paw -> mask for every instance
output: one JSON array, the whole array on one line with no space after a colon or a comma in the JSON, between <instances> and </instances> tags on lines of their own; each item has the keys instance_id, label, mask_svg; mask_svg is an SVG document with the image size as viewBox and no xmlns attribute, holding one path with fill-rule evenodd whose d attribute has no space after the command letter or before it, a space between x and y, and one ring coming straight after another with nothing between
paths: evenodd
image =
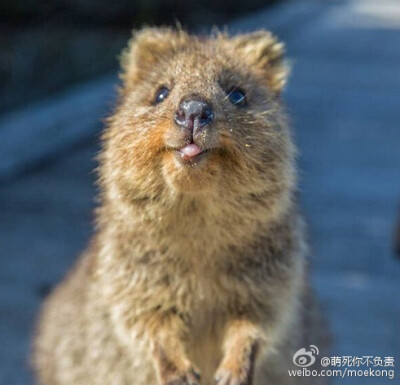
<instances>
[{"instance_id":1,"label":"paw","mask_svg":"<svg viewBox=\"0 0 400 385\"><path fill-rule=\"evenodd\" d=\"M215 380L217 385L251 385L251 374L249 370L245 369L239 370L241 369L232 369L221 367L217 372L215 376Z\"/></svg>"},{"instance_id":2,"label":"paw","mask_svg":"<svg viewBox=\"0 0 400 385\"><path fill-rule=\"evenodd\" d=\"M257 348L255 344L249 349L244 350L243 355L230 356L226 357L222 363L217 371L215 376L215 380L217 385L252 385L256 350Z\"/></svg>"},{"instance_id":3,"label":"paw","mask_svg":"<svg viewBox=\"0 0 400 385\"><path fill-rule=\"evenodd\" d=\"M199 385L200 378L200 374L194 369L192 368L183 373L178 373L170 375L164 382L163 380L163 385Z\"/></svg>"}]
</instances>

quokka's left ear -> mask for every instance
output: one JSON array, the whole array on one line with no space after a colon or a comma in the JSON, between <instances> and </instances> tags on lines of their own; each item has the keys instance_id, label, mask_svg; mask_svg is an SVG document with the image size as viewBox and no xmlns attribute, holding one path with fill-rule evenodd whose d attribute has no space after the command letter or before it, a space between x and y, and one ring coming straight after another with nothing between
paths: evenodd
<instances>
[{"instance_id":1,"label":"quokka's left ear","mask_svg":"<svg viewBox=\"0 0 400 385\"><path fill-rule=\"evenodd\" d=\"M285 59L285 53L284 44L278 41L278 39L268 31L263 30L252 33L240 35L231 38L230 42L237 53L243 60L247 61L249 65L254 66L258 69L264 72L267 83L270 89L277 94L281 92L287 81L290 70L289 66Z\"/></svg>"}]
</instances>

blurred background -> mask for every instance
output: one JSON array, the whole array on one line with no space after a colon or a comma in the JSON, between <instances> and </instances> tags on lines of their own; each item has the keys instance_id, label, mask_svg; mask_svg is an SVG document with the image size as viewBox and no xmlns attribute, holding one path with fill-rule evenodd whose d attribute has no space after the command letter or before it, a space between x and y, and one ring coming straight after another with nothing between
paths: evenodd
<instances>
[{"instance_id":1,"label":"blurred background","mask_svg":"<svg viewBox=\"0 0 400 385\"><path fill-rule=\"evenodd\" d=\"M178 22L191 31L206 32L214 25L227 25L232 34L262 28L270 29L285 42L293 70L289 85L284 95L300 154L300 196L310 227L313 266L312 278L334 333L335 345L332 356L366 356L395 357L395 372L400 361L400 259L395 256L395 238L400 239L400 228L396 228L400 209L400 2L396 0L246 0L189 2L181 0L67 0L3 0L0 4L0 339L0 385L33 385L27 358L36 314L42 301L54 285L60 281L87 243L92 230L92 211L96 204L93 172L103 119L111 112L115 97L119 54L129 38L131 29L145 25L174 24ZM395 378L353 378L335 379L334 384L400 384L398 372Z\"/></svg>"}]
</instances>

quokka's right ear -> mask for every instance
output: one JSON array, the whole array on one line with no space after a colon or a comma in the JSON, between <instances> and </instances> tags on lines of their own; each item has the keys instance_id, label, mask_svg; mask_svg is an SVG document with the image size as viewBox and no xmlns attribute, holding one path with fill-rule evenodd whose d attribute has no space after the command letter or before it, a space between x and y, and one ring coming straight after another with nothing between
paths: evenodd
<instances>
[{"instance_id":1,"label":"quokka's right ear","mask_svg":"<svg viewBox=\"0 0 400 385\"><path fill-rule=\"evenodd\" d=\"M122 72L121 77L124 88L129 89L140 77L144 73L153 66L156 62L177 51L187 42L189 38L188 34L181 29L163 28L146 28L134 32L132 37L128 44L128 47L122 52L121 62Z\"/></svg>"}]
</instances>

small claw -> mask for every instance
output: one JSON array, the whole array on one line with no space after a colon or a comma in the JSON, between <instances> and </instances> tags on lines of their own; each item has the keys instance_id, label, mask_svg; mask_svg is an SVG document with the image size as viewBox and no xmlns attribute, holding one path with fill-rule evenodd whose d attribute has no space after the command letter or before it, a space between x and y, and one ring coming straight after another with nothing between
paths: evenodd
<instances>
[{"instance_id":1,"label":"small claw","mask_svg":"<svg viewBox=\"0 0 400 385\"><path fill-rule=\"evenodd\" d=\"M224 385L228 385L231 377L230 373L225 371L221 372L221 371L215 375L214 379L217 384Z\"/></svg>"},{"instance_id":2,"label":"small claw","mask_svg":"<svg viewBox=\"0 0 400 385\"><path fill-rule=\"evenodd\" d=\"M165 381L164 385L199 385L200 375L198 371L194 369L191 368L184 372L179 375L176 375L171 378L166 382Z\"/></svg>"},{"instance_id":3,"label":"small claw","mask_svg":"<svg viewBox=\"0 0 400 385\"><path fill-rule=\"evenodd\" d=\"M198 381L200 381L201 377L200 373L195 369L192 369L191 371L193 375L196 379Z\"/></svg>"}]
</instances>

